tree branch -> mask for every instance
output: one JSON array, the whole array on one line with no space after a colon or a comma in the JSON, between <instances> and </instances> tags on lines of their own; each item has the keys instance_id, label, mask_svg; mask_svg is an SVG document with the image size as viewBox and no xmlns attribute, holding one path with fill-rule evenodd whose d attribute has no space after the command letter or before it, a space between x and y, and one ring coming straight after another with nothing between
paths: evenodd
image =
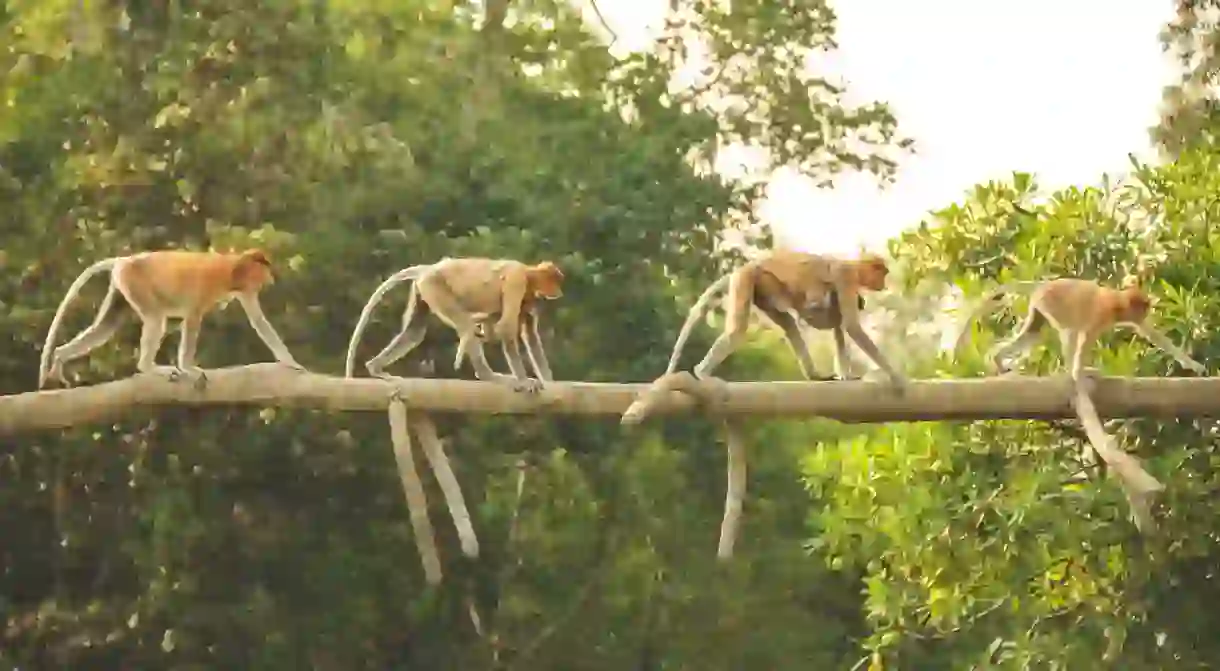
<instances>
[{"instance_id":1,"label":"tree branch","mask_svg":"<svg viewBox=\"0 0 1220 671\"><path fill-rule=\"evenodd\" d=\"M86 387L0 396L0 437L20 432L108 422L140 410L165 405L245 405L320 408L342 411L385 412L395 390L412 411L500 414L622 415L650 385L573 382L552 382L537 394L514 392L505 385L471 380L412 378L389 381L371 378L350 378L297 372L274 363L208 370L208 384L202 391L157 374L141 375ZM1075 417L1072 382L1066 377L1016 377L912 381L903 395L894 394L885 382L736 382L725 385L727 396L717 411L721 416L794 417L821 416L847 422L873 422L1002 419L1053 419ZM1179 417L1220 415L1220 377L1204 378L1097 378L1093 400L1101 417ZM697 402L689 394L675 391L658 394L649 413L667 415L693 411Z\"/></svg>"},{"instance_id":2,"label":"tree branch","mask_svg":"<svg viewBox=\"0 0 1220 671\"><path fill-rule=\"evenodd\" d=\"M618 35L611 27L604 16L599 7L596 0L590 0L591 7L602 28L608 32L611 38L608 46L612 46L618 39Z\"/></svg>"}]
</instances>

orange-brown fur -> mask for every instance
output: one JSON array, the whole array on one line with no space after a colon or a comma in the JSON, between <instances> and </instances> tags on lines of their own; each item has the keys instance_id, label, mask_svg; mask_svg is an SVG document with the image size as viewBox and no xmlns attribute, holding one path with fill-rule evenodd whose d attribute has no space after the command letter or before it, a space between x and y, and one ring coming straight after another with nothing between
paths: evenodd
<instances>
[{"instance_id":1,"label":"orange-brown fur","mask_svg":"<svg viewBox=\"0 0 1220 671\"><path fill-rule=\"evenodd\" d=\"M180 251L176 250L155 252L147 256L133 257L130 262L116 267L114 272L119 281L127 285L128 300L132 308L138 311L159 308L163 311L174 312L185 310L192 313L203 314L211 310L219 302L238 292L260 291L264 285L273 282L271 263L267 255L258 248L235 254L231 253Z\"/></svg>"},{"instance_id":2,"label":"orange-brown fur","mask_svg":"<svg viewBox=\"0 0 1220 671\"><path fill-rule=\"evenodd\" d=\"M842 369L846 370L847 362L845 332L888 374L897 387L905 381L891 366L860 326L859 308L863 306L860 296L863 290L884 290L888 269L885 259L868 253L858 260L847 260L831 256L779 250L744 265L711 285L692 308L676 342L666 373L676 370L678 358L695 320L705 309L713 294L727 284L727 295L724 301L726 314L724 330L695 369L696 377L709 376L738 345L746 333L751 307L757 307L782 329L807 379L826 379L817 375L797 325L798 318L816 328L834 328L836 339L836 352ZM838 315L831 315L831 293L838 297Z\"/></svg>"},{"instance_id":3,"label":"orange-brown fur","mask_svg":"<svg viewBox=\"0 0 1220 671\"><path fill-rule=\"evenodd\" d=\"M1106 331L1120 325L1130 326L1145 338L1174 357L1181 365L1204 374L1206 369L1146 322L1153 302L1137 284L1129 284L1120 289L1105 287L1094 281L1076 278L1058 278L1041 283L1023 282L1010 284L993 293L993 299L1022 286L1035 286L1025 320L1011 339L997 346L989 355L995 368L1004 371L1003 359L1014 354L1024 356L1033 345L1042 326L1048 323L1059 333L1064 358L1069 362L1069 371L1073 379L1079 379L1089 359L1096 340ZM970 316L971 321L990 309L985 305Z\"/></svg>"},{"instance_id":4,"label":"orange-brown fur","mask_svg":"<svg viewBox=\"0 0 1220 671\"><path fill-rule=\"evenodd\" d=\"M561 269L551 261L544 261L526 269L527 285L526 293L522 303L522 315L531 315L536 302L539 298L549 300L561 298L563 294L562 287L564 276Z\"/></svg>"},{"instance_id":5,"label":"orange-brown fur","mask_svg":"<svg viewBox=\"0 0 1220 671\"><path fill-rule=\"evenodd\" d=\"M193 363L198 335L203 317L219 303L231 297L238 297L254 329L280 362L301 370L261 310L257 297L262 288L273 281L270 258L260 249L251 249L238 253L227 253L163 250L104 260L94 264L80 275L66 293L49 330L40 367L40 388L48 378L66 384L62 370L67 362L86 355L112 338L119 326L133 313L142 321L142 328L138 371L147 372L155 368L154 360L165 334L165 320L171 317L182 318L183 326L177 367L170 372L173 378L188 369L198 371L200 384L205 378ZM110 288L93 324L71 341L52 350L56 333L64 312L90 276L107 270L111 273Z\"/></svg>"},{"instance_id":6,"label":"orange-brown fur","mask_svg":"<svg viewBox=\"0 0 1220 671\"><path fill-rule=\"evenodd\" d=\"M536 303L540 299L553 300L563 297L562 284L564 277L561 269L551 261L545 261L536 265L527 267L525 273L527 280L527 288L521 304L521 315L522 329L526 328L527 322L531 324L535 316ZM479 327L475 335L485 341L492 342L496 338L489 320L499 312L479 312L472 315ZM459 348L454 367L459 367L464 355L466 343L459 343Z\"/></svg>"}]
</instances>

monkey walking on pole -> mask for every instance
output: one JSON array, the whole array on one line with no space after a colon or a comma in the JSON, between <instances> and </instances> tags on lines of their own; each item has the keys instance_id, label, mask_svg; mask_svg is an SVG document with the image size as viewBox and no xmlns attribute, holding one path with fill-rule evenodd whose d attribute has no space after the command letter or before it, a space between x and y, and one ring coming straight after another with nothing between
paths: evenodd
<instances>
[{"instance_id":1,"label":"monkey walking on pole","mask_svg":"<svg viewBox=\"0 0 1220 671\"><path fill-rule=\"evenodd\" d=\"M457 363L468 356L478 379L508 385L517 391L536 392L541 389L542 380L530 378L520 353L523 342L537 374L550 377L550 368L537 330L538 320L532 304L535 299L553 300L562 297L563 272L550 261L531 266L515 260L447 257L435 263L409 267L394 274L376 289L364 307L349 342L344 374L351 378L354 368L355 352L374 307L392 287L403 282L414 280L400 330L386 347L365 364L371 375L386 378L385 367L404 357L422 342L427 328L426 317L433 313L458 333ZM483 345L484 341L499 340L512 373L507 375L493 371L488 363ZM483 320L498 312L499 318L490 329L485 328Z\"/></svg>"},{"instance_id":2,"label":"monkey walking on pole","mask_svg":"<svg viewBox=\"0 0 1220 671\"><path fill-rule=\"evenodd\" d=\"M1002 373L1010 369L1002 361L1013 354L1023 359L1037 341L1039 329L1048 324L1058 333L1064 360L1068 364L1070 377L1077 382L1090 361L1095 342L1107 330L1121 326L1130 327L1154 345L1169 354L1182 366L1199 374L1207 375L1206 367L1191 357L1161 332L1146 322L1154 302L1133 282L1118 290L1100 285L1094 281L1075 278L1058 278L1045 281L1019 281L1003 285L990 293L987 300L967 317L955 344L955 350L961 346L969 332L970 323L990 313L997 307L994 301L1009 293L1032 292L1026 318L1012 338L994 347L988 354L994 368Z\"/></svg>"},{"instance_id":3,"label":"monkey walking on pole","mask_svg":"<svg viewBox=\"0 0 1220 671\"><path fill-rule=\"evenodd\" d=\"M883 258L869 254L858 260L846 260L830 256L780 250L750 262L720 278L707 288L692 307L676 341L666 372L676 371L680 355L697 319L707 311L714 295L727 289L725 328L700 363L694 367L695 377L707 378L744 341L751 307L756 307L781 328L806 378L812 380L834 379L818 375L798 326L798 321L804 321L815 329L832 329L835 334L836 356L841 372L846 376L849 366L845 336L849 336L888 376L893 387L899 390L905 388L906 378L894 368L861 326L860 313L864 290L879 291L884 289L888 268Z\"/></svg>"},{"instance_id":4,"label":"monkey walking on pole","mask_svg":"<svg viewBox=\"0 0 1220 671\"><path fill-rule=\"evenodd\" d=\"M252 249L237 253L226 253L168 250L146 252L98 261L81 273L68 289L52 320L40 358L39 388L44 388L49 379L68 386L62 370L65 364L85 356L111 339L133 315L142 323L137 369L142 373L159 372L174 380L193 375L198 386L206 384L206 375L194 362L202 322L206 314L230 298L236 298L258 336L271 350L278 362L299 371L306 370L294 358L262 311L258 296L263 287L274 282L270 259L261 249ZM54 346L57 332L67 308L92 276L107 271L111 274L108 291L92 324L70 341L58 347ZM156 366L155 358L166 333L168 317L181 319L182 326L176 366Z\"/></svg>"}]
</instances>

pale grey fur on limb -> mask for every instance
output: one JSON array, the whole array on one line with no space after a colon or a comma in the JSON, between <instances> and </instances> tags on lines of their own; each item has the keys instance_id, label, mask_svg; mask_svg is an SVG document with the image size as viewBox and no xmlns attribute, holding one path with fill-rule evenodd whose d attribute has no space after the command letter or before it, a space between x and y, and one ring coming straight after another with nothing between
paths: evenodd
<instances>
[{"instance_id":1,"label":"pale grey fur on limb","mask_svg":"<svg viewBox=\"0 0 1220 671\"><path fill-rule=\"evenodd\" d=\"M731 559L738 533L746 488L747 468L745 437L739 419L723 417L727 454L727 476L726 497L717 552L718 560ZM690 372L667 373L656 380L624 413L621 419L622 425L634 425L643 421L648 415L652 405L676 390L694 396L703 410L715 414L728 399L727 384L721 379L712 377L697 379Z\"/></svg>"},{"instance_id":2,"label":"pale grey fur on limb","mask_svg":"<svg viewBox=\"0 0 1220 671\"><path fill-rule=\"evenodd\" d=\"M554 381L552 371L538 330L539 316L536 306L522 313L519 332L521 342L524 346L526 356L534 374L537 378L546 382ZM485 342L495 338L492 326L497 313L476 313L472 316L478 327L472 332L464 335L459 338L453 365L454 370L460 369L463 360L467 358L467 350L471 340L477 338ZM514 363L506 342L501 341L502 351L511 368Z\"/></svg>"},{"instance_id":3,"label":"pale grey fur on limb","mask_svg":"<svg viewBox=\"0 0 1220 671\"><path fill-rule=\"evenodd\" d=\"M452 470L450 462L446 456L434 422L426 413L412 412L409 416L409 424L416 437L424 447L424 452L443 494L458 535L462 550L466 556L474 558L479 556L479 546L461 490L460 486Z\"/></svg>"},{"instance_id":4,"label":"pale grey fur on limb","mask_svg":"<svg viewBox=\"0 0 1220 671\"><path fill-rule=\"evenodd\" d=\"M1076 382L1073 403L1091 446L1117 477L1132 508L1132 516L1137 528L1144 533L1150 532L1154 526L1149 507L1151 495L1164 490L1164 485L1144 470L1138 459L1115 446L1112 437L1106 433L1090 397L1090 388L1095 382L1087 375Z\"/></svg>"}]
</instances>

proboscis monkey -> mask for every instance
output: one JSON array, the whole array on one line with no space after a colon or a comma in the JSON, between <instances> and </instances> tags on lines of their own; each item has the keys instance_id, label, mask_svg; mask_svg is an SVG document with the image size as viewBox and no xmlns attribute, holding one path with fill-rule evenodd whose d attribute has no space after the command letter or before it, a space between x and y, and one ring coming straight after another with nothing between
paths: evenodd
<instances>
[{"instance_id":1,"label":"proboscis monkey","mask_svg":"<svg viewBox=\"0 0 1220 671\"><path fill-rule=\"evenodd\" d=\"M1070 376L1077 382L1088 361L1095 341L1108 329L1119 326L1129 326L1150 342L1172 356L1183 366L1200 374L1206 374L1206 368L1183 351L1157 330L1146 323L1153 301L1133 282L1120 289L1109 288L1089 280L1073 278L1059 278L1046 281L1020 281L1007 284L990 293L985 302L968 317L955 345L955 350L964 341L970 323L994 310L998 299L1005 295L1032 291L1027 316L1015 335L1009 340L995 347L988 355L997 371L1005 371L1002 360L1014 354L1024 358L1037 339L1040 328L1048 323L1058 332L1065 361L1070 362Z\"/></svg>"},{"instance_id":2,"label":"proboscis monkey","mask_svg":"<svg viewBox=\"0 0 1220 671\"><path fill-rule=\"evenodd\" d=\"M531 336L527 339L527 348L538 350L537 355L545 362L540 340L529 342L537 333L536 318L522 318L533 299L556 299L562 297L562 272L556 264L548 261L533 265L506 259L447 257L433 264L413 266L395 273L378 287L365 305L349 343L345 371L348 377L352 376L356 348L373 308L390 288L405 281L414 280L400 331L382 351L365 364L371 376L386 378L385 367L405 356L422 342L426 332L426 316L432 312L459 334L459 352L471 359L477 379L507 384L517 391L535 392L541 388L541 380L529 378L520 351L522 329L528 325ZM494 373L487 361L476 315L497 314L501 315L486 338L500 341L513 375ZM549 373L549 364L539 363L538 369Z\"/></svg>"},{"instance_id":3,"label":"proboscis monkey","mask_svg":"<svg viewBox=\"0 0 1220 671\"><path fill-rule=\"evenodd\" d=\"M67 386L63 371L64 364L86 355L112 338L120 327L134 314L142 323L137 369L142 373L161 372L176 380L190 372L201 386L207 380L204 371L193 364L203 317L219 303L235 297L242 306L251 325L279 362L300 371L305 370L293 357L261 309L258 292L274 281L269 257L258 248L238 253L225 253L170 250L146 252L98 261L82 272L69 288L54 316L41 354L39 387L43 388L49 378ZM58 347L53 347L64 313L91 276L110 271L110 287L92 324L70 341ZM176 366L156 366L155 358L164 338L168 317L183 320Z\"/></svg>"},{"instance_id":4,"label":"proboscis monkey","mask_svg":"<svg viewBox=\"0 0 1220 671\"><path fill-rule=\"evenodd\" d=\"M676 341L666 373L672 373L676 370L681 351L696 321L707 309L714 294L728 288L725 329L693 372L699 378L707 377L738 347L745 336L751 305L757 306L782 329L807 379L814 380L833 379L817 375L797 323L801 318L815 328L832 328L836 330L836 346L840 367L844 368L846 343L842 330L886 373L895 387L900 389L905 386L905 378L894 369L860 325L861 293L865 290L882 291L889 271L882 257L868 254L857 260L840 259L836 257L783 250L774 252L748 263L717 280L703 293L691 309ZM831 306L837 304L837 318Z\"/></svg>"}]
</instances>

